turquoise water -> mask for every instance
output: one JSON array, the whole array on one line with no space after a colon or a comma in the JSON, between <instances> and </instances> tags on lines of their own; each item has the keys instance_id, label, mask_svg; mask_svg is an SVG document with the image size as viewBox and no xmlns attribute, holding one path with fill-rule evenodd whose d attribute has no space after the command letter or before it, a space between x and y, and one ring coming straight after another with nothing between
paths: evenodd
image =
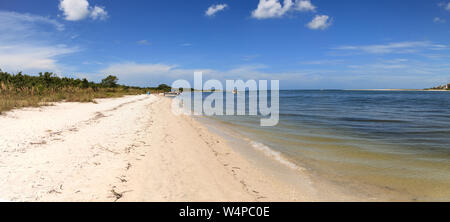
<instances>
[{"instance_id":1,"label":"turquoise water","mask_svg":"<svg viewBox=\"0 0 450 222\"><path fill-rule=\"evenodd\" d=\"M391 200L450 201L450 92L398 91L313 91L298 91L280 91L280 123L273 127L261 127L259 124L260 116L218 116L212 117L216 122L237 132L249 140L251 145L259 151L269 149L281 154L283 164L300 166L307 169L313 174L336 185L365 192L375 197L388 193L392 195Z\"/></svg>"}]
</instances>

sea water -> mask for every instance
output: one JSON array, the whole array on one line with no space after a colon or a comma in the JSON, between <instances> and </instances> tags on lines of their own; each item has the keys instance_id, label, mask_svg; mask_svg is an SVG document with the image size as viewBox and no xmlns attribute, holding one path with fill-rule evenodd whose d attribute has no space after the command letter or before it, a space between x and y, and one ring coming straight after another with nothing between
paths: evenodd
<instances>
[{"instance_id":1,"label":"sea water","mask_svg":"<svg viewBox=\"0 0 450 222\"><path fill-rule=\"evenodd\" d=\"M273 127L260 127L260 116L213 116L208 118L240 135L257 152L262 152L280 163L293 169L304 168L313 174L338 186L359 192L367 192L369 196L376 198L384 193L399 194L402 198L390 200L450 201L450 92L412 91L357 91L335 90L293 90L289 91L280 91L280 123ZM204 98L211 93L204 93Z\"/></svg>"}]
</instances>

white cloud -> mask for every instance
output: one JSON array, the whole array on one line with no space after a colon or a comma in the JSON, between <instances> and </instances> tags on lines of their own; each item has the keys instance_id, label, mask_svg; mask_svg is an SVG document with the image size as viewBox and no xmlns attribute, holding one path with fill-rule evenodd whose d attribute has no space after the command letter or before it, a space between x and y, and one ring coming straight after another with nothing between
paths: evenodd
<instances>
[{"instance_id":1,"label":"white cloud","mask_svg":"<svg viewBox=\"0 0 450 222\"><path fill-rule=\"evenodd\" d=\"M209 16L213 16L218 12L223 10L229 6L226 4L216 4L218 5L213 5L209 7L205 13L205 15Z\"/></svg>"},{"instance_id":2,"label":"white cloud","mask_svg":"<svg viewBox=\"0 0 450 222\"><path fill-rule=\"evenodd\" d=\"M91 7L89 6L89 2L86 0L60 0L59 8L63 13L65 17L66 20L71 21L77 21L85 19L89 17L95 20L98 19L102 20L106 19L108 15L107 11L105 11L104 7L97 6Z\"/></svg>"},{"instance_id":3,"label":"white cloud","mask_svg":"<svg viewBox=\"0 0 450 222\"><path fill-rule=\"evenodd\" d=\"M442 50L450 48L448 45L436 44L429 41L410 41L408 42L397 42L377 45L373 45L351 46L341 46L333 49L342 50L353 51L357 51L372 54L384 54L395 53L399 54L404 53L408 54L409 53L413 53L417 52L421 50L434 50L432 51Z\"/></svg>"},{"instance_id":4,"label":"white cloud","mask_svg":"<svg viewBox=\"0 0 450 222\"><path fill-rule=\"evenodd\" d=\"M436 17L432 20L436 23L445 23L446 21L447 20L437 17Z\"/></svg>"},{"instance_id":5,"label":"white cloud","mask_svg":"<svg viewBox=\"0 0 450 222\"><path fill-rule=\"evenodd\" d=\"M309 23L307 25L308 28L315 30L319 29L323 30L327 28L332 24L332 20L326 15L316 15L313 20Z\"/></svg>"},{"instance_id":6,"label":"white cloud","mask_svg":"<svg viewBox=\"0 0 450 222\"><path fill-rule=\"evenodd\" d=\"M297 5L297 10L302 11L315 11L316 7L317 6L315 6L310 2L312 1L306 0L301 0L299 1L298 1L296 5Z\"/></svg>"},{"instance_id":7,"label":"white cloud","mask_svg":"<svg viewBox=\"0 0 450 222\"><path fill-rule=\"evenodd\" d=\"M107 11L105 11L104 7L96 6L91 10L90 17L95 20L100 19L98 20L103 20L107 19L108 15Z\"/></svg>"},{"instance_id":8,"label":"white cloud","mask_svg":"<svg viewBox=\"0 0 450 222\"><path fill-rule=\"evenodd\" d=\"M278 1L280 0L260 0L257 9L252 12L252 16L255 18L262 19L268 18L279 17L283 16L286 12L290 10L293 4L294 3L290 0L285 0L283 5Z\"/></svg>"},{"instance_id":9,"label":"white cloud","mask_svg":"<svg viewBox=\"0 0 450 222\"><path fill-rule=\"evenodd\" d=\"M284 0L283 5L280 0L260 0L258 5L256 9L252 12L252 17L259 19L275 18L284 16L287 12L292 11L315 11L316 7L308 0Z\"/></svg>"},{"instance_id":10,"label":"white cloud","mask_svg":"<svg viewBox=\"0 0 450 222\"><path fill-rule=\"evenodd\" d=\"M59 63L58 58L65 55L78 51L77 47L69 47L52 40L60 34L63 34L64 26L56 21L49 18L35 15L0 11L0 30L9 30L0 35L0 68L9 72L14 72L23 71L29 73L33 73L45 71L61 72L65 67Z\"/></svg>"},{"instance_id":11,"label":"white cloud","mask_svg":"<svg viewBox=\"0 0 450 222\"><path fill-rule=\"evenodd\" d=\"M72 21L76 21L84 19L89 15L89 4L87 0L61 0L59 5L59 9L64 13L66 21L67 20Z\"/></svg>"}]
</instances>

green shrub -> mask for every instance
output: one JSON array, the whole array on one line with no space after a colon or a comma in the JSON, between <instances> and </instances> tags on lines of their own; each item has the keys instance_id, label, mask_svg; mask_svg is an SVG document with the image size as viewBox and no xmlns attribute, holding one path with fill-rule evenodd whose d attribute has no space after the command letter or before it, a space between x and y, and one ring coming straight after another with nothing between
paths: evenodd
<instances>
[{"instance_id":1,"label":"green shrub","mask_svg":"<svg viewBox=\"0 0 450 222\"><path fill-rule=\"evenodd\" d=\"M118 78L111 75L103 79L101 83L90 82L85 79L77 79L64 77L60 77L50 72L41 73L37 76L24 75L20 72L14 75L0 70L0 112L10 110L16 108L26 107L30 106L35 107L43 105L48 105L54 102L62 101L75 102L94 102L94 98L101 98L120 97L126 95L134 95L143 94L149 91L156 92L156 88L146 88L126 86L117 84Z\"/></svg>"}]
</instances>

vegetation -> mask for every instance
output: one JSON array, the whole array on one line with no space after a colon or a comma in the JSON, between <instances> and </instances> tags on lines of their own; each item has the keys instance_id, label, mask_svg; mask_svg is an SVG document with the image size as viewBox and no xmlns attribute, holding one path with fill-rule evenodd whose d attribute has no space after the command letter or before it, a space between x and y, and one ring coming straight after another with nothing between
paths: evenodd
<instances>
[{"instance_id":1,"label":"vegetation","mask_svg":"<svg viewBox=\"0 0 450 222\"><path fill-rule=\"evenodd\" d=\"M160 85L156 88L157 90L167 92L171 91L171 87L165 84L162 84Z\"/></svg>"},{"instance_id":2,"label":"vegetation","mask_svg":"<svg viewBox=\"0 0 450 222\"><path fill-rule=\"evenodd\" d=\"M170 87L164 84L156 88L149 88L133 87L117 84L118 78L111 75L102 80L101 83L92 82L85 79L78 79L63 77L59 77L51 72L39 73L39 76L35 76L25 75L20 72L16 74L5 73L0 70L0 113L9 110L16 108L29 107L36 107L44 105L48 105L54 102L64 101L73 102L94 102L94 98L103 98L120 97L126 95L132 95L143 94L147 92L156 93L170 91Z\"/></svg>"},{"instance_id":3,"label":"vegetation","mask_svg":"<svg viewBox=\"0 0 450 222\"><path fill-rule=\"evenodd\" d=\"M103 87L110 88L115 88L117 87L117 83L118 79L116 76L109 75L109 76L104 79L103 79L101 83Z\"/></svg>"},{"instance_id":4,"label":"vegetation","mask_svg":"<svg viewBox=\"0 0 450 222\"><path fill-rule=\"evenodd\" d=\"M450 90L450 83L448 84L446 84L439 86L428 89L426 90Z\"/></svg>"}]
</instances>

